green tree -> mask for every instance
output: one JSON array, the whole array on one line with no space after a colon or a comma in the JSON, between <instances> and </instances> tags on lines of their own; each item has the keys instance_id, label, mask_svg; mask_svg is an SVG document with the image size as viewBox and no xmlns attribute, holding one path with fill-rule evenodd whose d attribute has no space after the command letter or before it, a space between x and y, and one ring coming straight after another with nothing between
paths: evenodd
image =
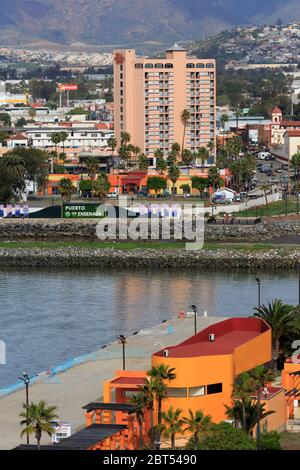
<instances>
[{"instance_id":1,"label":"green tree","mask_svg":"<svg viewBox=\"0 0 300 470\"><path fill-rule=\"evenodd\" d=\"M165 157L158 157L156 161L156 167L158 171L162 174L167 168L167 163L164 158Z\"/></svg>"},{"instance_id":2,"label":"green tree","mask_svg":"<svg viewBox=\"0 0 300 470\"><path fill-rule=\"evenodd\" d=\"M239 411L241 412L240 423L244 431L247 432L247 424L246 407L249 401L251 396L254 392L255 386L254 382L248 372L244 372L235 378L235 382L233 388L232 397L236 400L232 403L239 403Z\"/></svg>"},{"instance_id":3,"label":"green tree","mask_svg":"<svg viewBox=\"0 0 300 470\"><path fill-rule=\"evenodd\" d=\"M29 117L32 119L36 116L36 109L32 107L31 106L28 112Z\"/></svg>"},{"instance_id":4,"label":"green tree","mask_svg":"<svg viewBox=\"0 0 300 470\"><path fill-rule=\"evenodd\" d=\"M272 300L272 302L255 309L254 316L263 320L272 328L272 359L274 372L277 372L277 361L280 355L280 354L286 354L283 346L284 342L284 339L288 337L292 338L297 334L297 330L295 322L295 309L290 305L285 304L279 299Z\"/></svg>"},{"instance_id":5,"label":"green tree","mask_svg":"<svg viewBox=\"0 0 300 470\"><path fill-rule=\"evenodd\" d=\"M16 122L15 127L20 128L24 127L27 123L26 119L25 119L23 117L19 118Z\"/></svg>"},{"instance_id":6,"label":"green tree","mask_svg":"<svg viewBox=\"0 0 300 470\"><path fill-rule=\"evenodd\" d=\"M68 133L64 131L63 131L61 132L60 133L60 142L62 142L63 146L63 153L65 153L65 142L68 138Z\"/></svg>"},{"instance_id":7,"label":"green tree","mask_svg":"<svg viewBox=\"0 0 300 470\"><path fill-rule=\"evenodd\" d=\"M179 166L173 165L172 164L169 168L168 174L168 178L172 181L173 185L172 190L173 195L175 192L175 186L176 182L180 175L180 171L178 167Z\"/></svg>"},{"instance_id":8,"label":"green tree","mask_svg":"<svg viewBox=\"0 0 300 470\"><path fill-rule=\"evenodd\" d=\"M184 422L181 417L182 411L181 409L176 409L174 410L172 406L165 412L162 412L162 421L163 419L162 432L164 437L171 440L171 449L175 449L175 438L176 434L184 434L183 427Z\"/></svg>"},{"instance_id":9,"label":"green tree","mask_svg":"<svg viewBox=\"0 0 300 470\"><path fill-rule=\"evenodd\" d=\"M130 142L131 138L130 134L127 132L121 132L121 146L123 145L127 146L126 145Z\"/></svg>"},{"instance_id":10,"label":"green tree","mask_svg":"<svg viewBox=\"0 0 300 470\"><path fill-rule=\"evenodd\" d=\"M65 202L69 202L71 199L72 194L75 192L75 189L72 182L69 178L62 178L59 185L58 190L62 198Z\"/></svg>"},{"instance_id":11,"label":"green tree","mask_svg":"<svg viewBox=\"0 0 300 470\"><path fill-rule=\"evenodd\" d=\"M154 176L152 177L148 177L147 184L147 188L150 190L154 190L156 195L157 195L158 192L164 189L166 189L167 185L167 182L165 178L158 176Z\"/></svg>"},{"instance_id":12,"label":"green tree","mask_svg":"<svg viewBox=\"0 0 300 470\"><path fill-rule=\"evenodd\" d=\"M300 153L299 151L293 155L291 159L291 167L295 172L297 180L299 183L300 175Z\"/></svg>"},{"instance_id":13,"label":"green tree","mask_svg":"<svg viewBox=\"0 0 300 470\"><path fill-rule=\"evenodd\" d=\"M149 432L151 443L151 448L153 448L155 435L154 432L154 412L155 390L155 382L151 377L150 380L146 377L143 385L138 387L139 388L139 392L142 396L146 407L149 412L150 416L150 428Z\"/></svg>"},{"instance_id":14,"label":"green tree","mask_svg":"<svg viewBox=\"0 0 300 470\"><path fill-rule=\"evenodd\" d=\"M200 410L195 411L195 413L189 409L187 418L186 416L183 420L186 427L185 431L189 432L192 436L190 440L190 444L192 445L193 449L197 450L199 444L200 438L201 433L203 433L209 430L212 424L211 417L210 415L206 415Z\"/></svg>"},{"instance_id":15,"label":"green tree","mask_svg":"<svg viewBox=\"0 0 300 470\"><path fill-rule=\"evenodd\" d=\"M29 181L33 182L40 188L44 186L46 182L48 175L48 161L49 157L48 153L40 149L32 148L16 147L5 155L16 158L23 162L24 168L25 166L24 178Z\"/></svg>"},{"instance_id":16,"label":"green tree","mask_svg":"<svg viewBox=\"0 0 300 470\"><path fill-rule=\"evenodd\" d=\"M190 119L190 111L186 109L184 109L181 114L181 120L183 124L183 134L181 150L181 158L183 158L183 154L185 146L185 140L186 130L188 123Z\"/></svg>"},{"instance_id":17,"label":"green tree","mask_svg":"<svg viewBox=\"0 0 300 470\"><path fill-rule=\"evenodd\" d=\"M9 114L4 112L0 113L0 122L3 122L4 126L8 126L7 127L11 126L11 119Z\"/></svg>"},{"instance_id":18,"label":"green tree","mask_svg":"<svg viewBox=\"0 0 300 470\"><path fill-rule=\"evenodd\" d=\"M143 171L147 171L149 166L149 162L148 159L145 154L140 154L138 158L138 168Z\"/></svg>"},{"instance_id":19,"label":"green tree","mask_svg":"<svg viewBox=\"0 0 300 470\"><path fill-rule=\"evenodd\" d=\"M113 136L109 138L107 142L108 146L111 150L112 154L112 158L114 153L114 152L117 146L117 139Z\"/></svg>"},{"instance_id":20,"label":"green tree","mask_svg":"<svg viewBox=\"0 0 300 470\"><path fill-rule=\"evenodd\" d=\"M86 165L87 170L88 174L88 177L94 180L97 174L99 169L99 165L95 157L89 157L86 161L85 165Z\"/></svg>"},{"instance_id":21,"label":"green tree","mask_svg":"<svg viewBox=\"0 0 300 470\"><path fill-rule=\"evenodd\" d=\"M192 176L191 181L192 179L192 186L193 188L198 190L202 198L203 195L203 192L208 189L210 182L208 178L205 178L197 176Z\"/></svg>"},{"instance_id":22,"label":"green tree","mask_svg":"<svg viewBox=\"0 0 300 470\"><path fill-rule=\"evenodd\" d=\"M176 160L178 160L180 154L180 150L181 148L179 144L180 143L174 142L171 147L171 152L174 156L175 158L174 164Z\"/></svg>"},{"instance_id":23,"label":"green tree","mask_svg":"<svg viewBox=\"0 0 300 470\"><path fill-rule=\"evenodd\" d=\"M225 144L225 127L226 121L227 123L229 119L228 116L229 115L223 114L220 119L221 125L222 123L223 131L223 148Z\"/></svg>"},{"instance_id":24,"label":"green tree","mask_svg":"<svg viewBox=\"0 0 300 470\"><path fill-rule=\"evenodd\" d=\"M220 175L218 168L214 166L213 166L209 168L208 177L209 183L211 187L215 190L221 187L222 186L224 186L224 183Z\"/></svg>"},{"instance_id":25,"label":"green tree","mask_svg":"<svg viewBox=\"0 0 300 470\"><path fill-rule=\"evenodd\" d=\"M0 160L0 201L5 203L10 202L14 199L19 200L22 193L25 189L25 176L26 170L24 162L20 157L5 154Z\"/></svg>"},{"instance_id":26,"label":"green tree","mask_svg":"<svg viewBox=\"0 0 300 470\"><path fill-rule=\"evenodd\" d=\"M55 406L48 406L44 400L42 400L37 404L32 403L28 405L23 404L24 411L19 414L21 419L20 424L23 428L21 432L21 438L26 434L34 434L37 441L37 446L40 451L40 444L43 432L45 432L50 436L53 434L54 430L51 422L59 418L56 413L57 409Z\"/></svg>"},{"instance_id":27,"label":"green tree","mask_svg":"<svg viewBox=\"0 0 300 470\"><path fill-rule=\"evenodd\" d=\"M241 429L235 428L228 423L223 422L221 423L212 425L210 430L206 432L203 438L199 443L198 448L200 450L225 450L229 451L246 450L256 450L256 445L254 440ZM189 443L187 447L189 448Z\"/></svg>"},{"instance_id":28,"label":"green tree","mask_svg":"<svg viewBox=\"0 0 300 470\"><path fill-rule=\"evenodd\" d=\"M193 163L195 159L195 157L193 153L188 149L184 149L182 157L182 163L188 167L188 173L190 167Z\"/></svg>"},{"instance_id":29,"label":"green tree","mask_svg":"<svg viewBox=\"0 0 300 470\"><path fill-rule=\"evenodd\" d=\"M100 200L106 197L110 189L110 183L106 174L100 173L96 181L93 181L92 186L93 191L94 195L100 199Z\"/></svg>"}]
</instances>

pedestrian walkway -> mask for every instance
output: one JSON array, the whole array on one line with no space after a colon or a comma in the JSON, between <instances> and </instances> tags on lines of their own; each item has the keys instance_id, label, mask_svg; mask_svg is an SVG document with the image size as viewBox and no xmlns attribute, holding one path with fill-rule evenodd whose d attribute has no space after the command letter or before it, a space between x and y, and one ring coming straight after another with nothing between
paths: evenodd
<instances>
[{"instance_id":1,"label":"pedestrian walkway","mask_svg":"<svg viewBox=\"0 0 300 470\"><path fill-rule=\"evenodd\" d=\"M71 423L73 433L84 426L84 411L82 407L87 403L101 399L103 382L114 376L115 371L122 368L122 348L120 344L114 343L105 348L97 351L91 355L91 359L54 376L47 376L29 387L29 401L37 402L43 399L50 405L57 406L60 419ZM194 318L178 318L162 323L128 338L126 346L126 368L137 370L146 370L150 368L151 362L151 354L158 350L171 345L176 344L194 334ZM20 438L19 414L25 399L25 390L22 389L14 393L0 398L0 449L10 449L26 442L26 437ZM198 330L205 328L211 324L226 319L222 317L198 317ZM41 444L49 444L49 436L43 436ZM33 435L30 439L31 444L35 443Z\"/></svg>"}]
</instances>

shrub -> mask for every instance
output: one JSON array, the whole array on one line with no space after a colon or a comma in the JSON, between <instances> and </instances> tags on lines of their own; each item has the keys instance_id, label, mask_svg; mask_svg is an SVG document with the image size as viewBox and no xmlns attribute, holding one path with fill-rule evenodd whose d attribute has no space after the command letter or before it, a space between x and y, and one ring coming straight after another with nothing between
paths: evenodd
<instances>
[{"instance_id":1,"label":"shrub","mask_svg":"<svg viewBox=\"0 0 300 470\"><path fill-rule=\"evenodd\" d=\"M273 432L265 432L261 434L260 443L260 449L263 450L281 450L281 437L279 433L275 431L271 431Z\"/></svg>"},{"instance_id":2,"label":"shrub","mask_svg":"<svg viewBox=\"0 0 300 470\"><path fill-rule=\"evenodd\" d=\"M246 434L243 430L238 428L234 428L231 424L223 422L223 423L213 425L210 431L206 433L204 437L200 440L199 447L200 450L256 450L256 444L252 437Z\"/></svg>"}]
</instances>

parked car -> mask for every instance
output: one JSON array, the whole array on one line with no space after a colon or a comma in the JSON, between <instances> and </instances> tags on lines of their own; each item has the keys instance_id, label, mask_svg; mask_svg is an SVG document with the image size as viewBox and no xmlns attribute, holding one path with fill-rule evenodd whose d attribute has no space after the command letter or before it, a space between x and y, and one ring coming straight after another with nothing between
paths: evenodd
<instances>
[{"instance_id":1,"label":"parked car","mask_svg":"<svg viewBox=\"0 0 300 470\"><path fill-rule=\"evenodd\" d=\"M118 193L116 192L111 192L109 193L108 193L107 197L110 198L118 198Z\"/></svg>"},{"instance_id":2,"label":"parked car","mask_svg":"<svg viewBox=\"0 0 300 470\"><path fill-rule=\"evenodd\" d=\"M266 158L271 156L272 158L272 156L270 152L259 152L258 155L258 159L262 160L266 160L269 158Z\"/></svg>"},{"instance_id":3,"label":"parked car","mask_svg":"<svg viewBox=\"0 0 300 470\"><path fill-rule=\"evenodd\" d=\"M283 172L282 168L277 168L276 171L278 173L282 173Z\"/></svg>"}]
</instances>

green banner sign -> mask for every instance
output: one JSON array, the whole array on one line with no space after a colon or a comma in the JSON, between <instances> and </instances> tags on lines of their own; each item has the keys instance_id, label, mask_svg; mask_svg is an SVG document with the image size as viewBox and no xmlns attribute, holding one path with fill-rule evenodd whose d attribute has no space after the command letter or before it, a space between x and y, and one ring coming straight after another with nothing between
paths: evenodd
<instances>
[{"instance_id":1,"label":"green banner sign","mask_svg":"<svg viewBox=\"0 0 300 470\"><path fill-rule=\"evenodd\" d=\"M103 218L107 215L102 207L98 204L78 204L80 203L75 204L63 204L63 218Z\"/></svg>"}]
</instances>

